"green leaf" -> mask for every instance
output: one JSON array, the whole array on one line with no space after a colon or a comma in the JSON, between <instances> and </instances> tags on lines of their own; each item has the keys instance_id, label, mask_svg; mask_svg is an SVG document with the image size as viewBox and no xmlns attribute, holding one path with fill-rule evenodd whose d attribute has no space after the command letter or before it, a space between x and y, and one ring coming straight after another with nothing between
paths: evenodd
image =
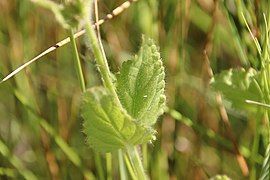
<instances>
[{"instance_id":1,"label":"green leaf","mask_svg":"<svg viewBox=\"0 0 270 180\"><path fill-rule=\"evenodd\" d=\"M123 63L122 67L119 74L117 74L117 82L116 86L118 95L122 105L132 117L142 124L149 125L147 126L154 124L159 116L164 112L165 104L165 97L164 92L165 84L164 77L165 79L165 74L163 65L158 48L151 39L147 39L143 38L143 42L140 50L138 55L132 60L127 61Z\"/></svg>"},{"instance_id":2,"label":"green leaf","mask_svg":"<svg viewBox=\"0 0 270 180\"><path fill-rule=\"evenodd\" d=\"M108 152L112 151L129 146L133 146L147 142L154 138L154 130L148 127L144 127L133 121L131 117L120 107L118 106L113 97L105 88L101 87L95 87L97 88L92 88L85 92L83 98L82 112L82 116L84 119L84 131L87 136L87 143L97 151Z\"/></svg>"},{"instance_id":3,"label":"green leaf","mask_svg":"<svg viewBox=\"0 0 270 180\"><path fill-rule=\"evenodd\" d=\"M215 90L221 92L224 96L231 104L232 107L241 110L252 112L257 112L257 110L256 106L249 104L246 103L246 100L250 100L260 102L262 101L261 91L258 83L256 79L258 75L255 70L251 69L247 71L243 69L231 69L222 72L219 74L214 76L212 80L211 85Z\"/></svg>"}]
</instances>

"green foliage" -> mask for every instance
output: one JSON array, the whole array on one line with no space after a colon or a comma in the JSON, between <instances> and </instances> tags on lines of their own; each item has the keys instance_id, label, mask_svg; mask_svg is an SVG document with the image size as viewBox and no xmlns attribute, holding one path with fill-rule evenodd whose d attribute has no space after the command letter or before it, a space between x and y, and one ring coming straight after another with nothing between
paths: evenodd
<instances>
[{"instance_id":1,"label":"green foliage","mask_svg":"<svg viewBox=\"0 0 270 180\"><path fill-rule=\"evenodd\" d=\"M1 81L4 77L2 73L0 71L0 79Z\"/></svg>"},{"instance_id":2,"label":"green foliage","mask_svg":"<svg viewBox=\"0 0 270 180\"><path fill-rule=\"evenodd\" d=\"M158 116L164 112L165 104L165 98L164 91L165 83L164 78L165 76L164 69L157 46L154 44L153 40L143 38L143 43L138 56L135 56L134 60L130 60L123 63L120 74L117 75L117 92L120 100L123 106L131 116L141 123L143 124L150 125L154 124L156 121Z\"/></svg>"},{"instance_id":3,"label":"green foliage","mask_svg":"<svg viewBox=\"0 0 270 180\"><path fill-rule=\"evenodd\" d=\"M89 89L86 93L84 93L82 109L82 116L84 119L84 131L87 136L87 140L88 144L96 150L105 152L112 151L132 145L135 145L150 141L153 137L154 131L150 128L144 127L140 125L131 118L124 110L119 107L115 101L113 96L109 94L105 88L99 87Z\"/></svg>"},{"instance_id":4,"label":"green foliage","mask_svg":"<svg viewBox=\"0 0 270 180\"><path fill-rule=\"evenodd\" d=\"M65 5L63 9L61 9L61 13L65 20L66 24L74 28L78 27L83 18L83 12L86 5L86 3L83 3L83 0L77 0L73 1L68 1Z\"/></svg>"},{"instance_id":5,"label":"green foliage","mask_svg":"<svg viewBox=\"0 0 270 180\"><path fill-rule=\"evenodd\" d=\"M4 175L11 178L15 178L16 177L16 173L15 170L8 168L6 168L0 167L0 176L4 176Z\"/></svg>"},{"instance_id":6,"label":"green foliage","mask_svg":"<svg viewBox=\"0 0 270 180\"><path fill-rule=\"evenodd\" d=\"M210 180L230 180L232 179L225 175L217 175L214 177L210 178Z\"/></svg>"},{"instance_id":7,"label":"green foliage","mask_svg":"<svg viewBox=\"0 0 270 180\"><path fill-rule=\"evenodd\" d=\"M128 61L124 63L119 74L117 76L117 82L116 84L118 96L122 105L122 106L117 103L114 96L106 89L101 87L89 89L85 94L83 98L82 115L84 119L84 131L88 138L87 142L95 149L99 151L112 151L130 146L141 144L149 141L154 138L154 130L152 130L151 125L155 123L159 115L163 113L165 106L165 97L164 93L165 83L164 78L165 76L164 69L157 46L154 44L153 40L143 38L143 42L138 57L137 55L133 61Z\"/></svg>"},{"instance_id":8,"label":"green foliage","mask_svg":"<svg viewBox=\"0 0 270 180\"><path fill-rule=\"evenodd\" d=\"M217 91L221 92L227 100L231 103L232 107L237 109L256 113L257 109L254 105L250 105L246 103L246 100L251 100L259 102L261 102L262 97L261 95L261 91L259 85L257 81L258 74L255 70L251 69L250 68L247 72L243 69L232 69L221 72L220 74L215 75L213 79L212 78L211 86Z\"/></svg>"},{"instance_id":9,"label":"green foliage","mask_svg":"<svg viewBox=\"0 0 270 180\"><path fill-rule=\"evenodd\" d=\"M17 156L13 155L4 142L0 139L0 154L8 159L11 164L17 169L18 173L20 173L22 177L23 177L28 180L37 180L38 178L30 171L24 167L22 162ZM1 172L0 174L1 176Z\"/></svg>"},{"instance_id":10,"label":"green foliage","mask_svg":"<svg viewBox=\"0 0 270 180\"><path fill-rule=\"evenodd\" d=\"M58 4L52 1L46 0L31 0L38 5L47 9L48 9L54 13L56 19L62 26L63 27L67 29L71 28L75 28L79 26L81 21L83 18L83 12L88 1L83 2L82 0L78 0L68 1L64 4Z\"/></svg>"},{"instance_id":11,"label":"green foliage","mask_svg":"<svg viewBox=\"0 0 270 180\"><path fill-rule=\"evenodd\" d=\"M107 71L107 78L101 75L103 81L98 81L99 73L95 68L93 54L97 61L96 55L83 46L83 39L78 39L79 55L82 62L82 70L88 87L96 86L101 82L114 81L113 88L94 88L85 94L94 100L84 109L90 110L89 117L84 121L84 125L88 124L87 128L92 128L99 133L92 135L93 130L88 130L88 143L93 143L91 137L98 137L103 144L104 134L114 141L115 134L126 135L113 123L131 122L136 128L141 127L147 131L153 131L148 127L153 125L159 115L158 110L162 105L155 99L154 107L147 106L156 90L154 81L137 83L137 78L130 76L135 80L129 83L129 71L134 75L134 70L143 73L135 77L148 78L147 74L155 73L151 68L158 69L154 62L143 66L137 66L146 60L140 58L140 54L134 58L126 58L137 49L141 34L145 34L159 41L166 68L166 79L168 112L155 126L160 136L142 155L149 179L193 179L195 175L200 179L216 174L217 168L232 179L265 179L269 179L269 147L265 153L265 146L269 141L269 106L270 102L269 79L270 72L269 63L269 2L265 0L257 1L214 1L210 4L208 0L193 1L177 0L166 1L162 0L128 1L114 12L127 8L123 17L115 16L111 20L105 15L125 1L110 1L100 0L98 4L100 18L108 18L101 28L102 42L109 62L102 65L97 63L98 69L103 70L109 67L116 73L119 64L123 59L130 60L124 63L119 75L113 75ZM40 63L36 63L7 82L0 85L0 135L4 145L0 145L0 179L10 178L19 179L31 177L30 172L38 179L87 179L87 170L94 173L97 179L125 179L125 173L127 179L140 179L132 161L127 155L128 151L123 150L126 163L121 166L121 160L117 161L116 153L112 153L112 160L108 161L97 152L93 153L84 143L84 137L81 131L81 122L79 118L79 97L81 92L76 79L70 46L57 49L56 53L40 59ZM70 35L55 22L55 18L65 29L73 29L74 34L78 26L89 21L93 14L88 7L77 4L77 0L18 0L0 1L1 13L0 20L0 77L7 74L47 47ZM207 84L202 83L205 78L204 66L205 65L204 49L209 57L209 66L215 73L227 68L242 67L246 70L237 69L225 71L214 77L211 84L213 89L222 93L232 131L228 131L223 124L215 106L216 101L208 101L212 97L216 97L215 91L209 90ZM248 165L249 175L243 174L236 156L230 134L235 136L236 144ZM109 113L105 119L95 118L100 112L95 109L98 104L102 111L109 108L100 102L109 99L109 103L118 114ZM38 8L32 8L30 1L35 2L52 11L54 16L50 16L48 11L44 11ZM135 97L121 96L133 91L141 93L146 99ZM119 139L116 135L117 145L124 147L128 138ZM211 179L229 179L222 175L217 175ZM82 18L84 9L89 11L87 18ZM146 84L147 88L143 91L141 86ZM88 40L92 49L94 43ZM94 129L97 122L100 129ZM254 72L248 68L254 68L258 72ZM114 102L118 94L119 101ZM128 168L130 175L124 172ZM146 52L144 47L140 52ZM144 71L141 67L150 69ZM43 138L47 134L48 140ZM260 45L260 54L257 50ZM251 100L248 104L245 100Z\"/></svg>"},{"instance_id":12,"label":"green foliage","mask_svg":"<svg viewBox=\"0 0 270 180\"><path fill-rule=\"evenodd\" d=\"M258 180L266 180L270 179L270 173L269 175L270 169L270 145L269 143L265 154L265 156L264 161L262 167L262 171L260 177L260 179Z\"/></svg>"}]
</instances>

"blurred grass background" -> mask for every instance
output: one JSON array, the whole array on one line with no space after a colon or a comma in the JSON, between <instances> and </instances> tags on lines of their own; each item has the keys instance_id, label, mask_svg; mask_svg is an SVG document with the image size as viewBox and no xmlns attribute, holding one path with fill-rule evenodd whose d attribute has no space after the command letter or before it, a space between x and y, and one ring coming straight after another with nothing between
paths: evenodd
<instances>
[{"instance_id":1,"label":"blurred grass background","mask_svg":"<svg viewBox=\"0 0 270 180\"><path fill-rule=\"evenodd\" d=\"M214 74L226 69L240 67L247 68L259 68L258 53L241 15L242 12L247 20L255 37L259 38L263 20L263 13L269 13L268 0L252 0L248 1L232 0L140 0L119 16L105 23L101 28L102 39L112 72L118 72L121 62L131 58L138 50L141 40L141 35L145 34L155 39L160 46L160 50L166 67L166 88L168 111L161 117L156 125L158 132L156 141L148 145L148 161L147 168L151 179L206 179L217 174L225 174L234 179L258 179L265 150L262 137L257 133L266 129L255 129L256 117L232 109L224 102L229 117L230 129L221 121L218 105L210 100L211 92L208 86L211 76L206 65L210 65ZM94 159L94 152L86 146L84 134L82 132L82 120L79 115L80 91L69 44L44 57L27 69L8 81L0 85L0 179L82 179L88 176L97 176L99 171L94 162L101 161L104 170L106 166L103 162L104 155L99 159ZM36 6L28 0L0 0L0 77L4 76L48 47L68 36L67 32L57 23L52 13ZM101 84L99 75L93 61L93 57L82 36L78 41L87 87ZM99 0L100 18L125 1L121 0L106 1ZM247 162L249 176L243 162L237 161L237 149ZM116 162L113 166L113 179L118 179L118 167ZM252 151L255 140L258 145L258 151ZM233 138L227 133L232 134Z\"/></svg>"}]
</instances>

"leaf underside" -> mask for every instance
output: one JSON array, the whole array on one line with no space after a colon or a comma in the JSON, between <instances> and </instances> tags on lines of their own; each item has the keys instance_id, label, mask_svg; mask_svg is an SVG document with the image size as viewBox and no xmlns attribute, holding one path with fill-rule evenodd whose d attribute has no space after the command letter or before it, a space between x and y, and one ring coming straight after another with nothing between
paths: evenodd
<instances>
[{"instance_id":1,"label":"leaf underside","mask_svg":"<svg viewBox=\"0 0 270 180\"><path fill-rule=\"evenodd\" d=\"M133 146L139 144L147 142L153 139L154 132L151 128L142 126L132 120L132 118L122 109L115 102L113 96L108 93L105 88L101 87L90 88L86 93L84 93L82 109L82 116L84 119L84 132L87 136L87 143L93 148L98 151L106 152L110 152L119 149L124 148L131 145Z\"/></svg>"},{"instance_id":2,"label":"leaf underside","mask_svg":"<svg viewBox=\"0 0 270 180\"><path fill-rule=\"evenodd\" d=\"M164 69L158 48L151 39L147 39L143 38L143 42L140 50L138 55L132 60L127 61L123 63L122 67L119 74L117 74L117 82L116 86L118 95L122 105L132 117L142 124L149 125L149 126L155 123L158 117L164 112L165 102L165 97L164 93L165 83L164 79L165 77Z\"/></svg>"}]
</instances>

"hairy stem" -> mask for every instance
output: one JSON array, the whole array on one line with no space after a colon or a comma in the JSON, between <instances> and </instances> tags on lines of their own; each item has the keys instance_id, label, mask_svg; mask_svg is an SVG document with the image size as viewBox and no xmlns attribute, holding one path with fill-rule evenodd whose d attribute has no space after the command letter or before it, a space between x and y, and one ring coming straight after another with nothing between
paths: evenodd
<instances>
[{"instance_id":1,"label":"hairy stem","mask_svg":"<svg viewBox=\"0 0 270 180\"><path fill-rule=\"evenodd\" d=\"M130 161L127 155L124 156L127 168L130 175L133 180L137 180L136 176Z\"/></svg>"},{"instance_id":2,"label":"hairy stem","mask_svg":"<svg viewBox=\"0 0 270 180\"><path fill-rule=\"evenodd\" d=\"M98 67L102 78L103 84L110 92L114 97L117 103L121 106L121 104L119 100L116 92L112 81L111 79L111 75L109 67L107 62L102 53L101 47L100 46L95 32L92 26L88 20L88 14L87 12L85 16L86 18L86 32L88 40L90 41L92 46L92 50L95 56Z\"/></svg>"},{"instance_id":3,"label":"hairy stem","mask_svg":"<svg viewBox=\"0 0 270 180\"><path fill-rule=\"evenodd\" d=\"M135 146L131 147L127 147L127 152L131 162L135 170L137 177L137 179L142 180L147 180L147 177L144 171L143 166L141 160L139 156L139 154Z\"/></svg>"},{"instance_id":4,"label":"hairy stem","mask_svg":"<svg viewBox=\"0 0 270 180\"><path fill-rule=\"evenodd\" d=\"M119 163L120 175L120 179L122 180L126 180L127 179L126 174L126 168L125 168L123 152L120 148L118 151L118 159Z\"/></svg>"},{"instance_id":5,"label":"hairy stem","mask_svg":"<svg viewBox=\"0 0 270 180\"><path fill-rule=\"evenodd\" d=\"M94 55L102 78L103 84L108 91L112 94L118 106L122 108L122 106L120 102L113 83L111 78L111 74L106 58L105 54L102 50L101 44L100 44L94 29L90 23L88 19L89 18L91 14L87 8L84 15L86 24L85 26L86 32L86 34L88 39L91 44L91 47ZM139 155L135 146L133 147L128 147L127 149L129 157L134 167L137 174L138 179L142 180L146 180L147 179L145 173L144 175L144 171L141 160L140 161ZM92 9L92 7L89 8Z\"/></svg>"}]
</instances>

